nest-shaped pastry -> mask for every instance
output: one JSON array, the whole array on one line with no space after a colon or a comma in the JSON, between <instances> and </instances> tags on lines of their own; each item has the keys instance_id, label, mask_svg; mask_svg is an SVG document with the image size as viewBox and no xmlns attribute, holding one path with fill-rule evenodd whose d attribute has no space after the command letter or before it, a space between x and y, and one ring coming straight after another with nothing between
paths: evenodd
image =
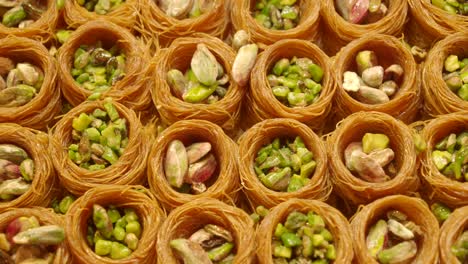
<instances>
[{"instance_id":1,"label":"nest-shaped pastry","mask_svg":"<svg viewBox=\"0 0 468 264\"><path fill-rule=\"evenodd\" d=\"M14 144L24 149L29 155L34 162L34 177L29 190L22 195L8 202L0 202L0 212L4 211L10 208L18 207L39 206L47 207L53 196L53 189L57 181L54 168L51 159L47 154L48 150L49 139L47 134L27 128L11 123L0 124L0 144Z\"/></svg>"},{"instance_id":2,"label":"nest-shaped pastry","mask_svg":"<svg viewBox=\"0 0 468 264\"><path fill-rule=\"evenodd\" d=\"M63 15L65 20L66 24L73 28L77 28L84 24L94 20L104 20L118 25L129 29L133 29L136 23L137 19L140 14L139 12L140 8L140 0L126 0L121 3L119 7L112 11L106 14L102 15L92 12L88 11L85 7L77 3L79 0L65 0L65 10Z\"/></svg>"},{"instance_id":3,"label":"nest-shaped pastry","mask_svg":"<svg viewBox=\"0 0 468 264\"><path fill-rule=\"evenodd\" d=\"M33 39L40 41L41 43L45 43L53 37L55 27L58 21L59 11L57 5L56 0L39 0L39 2L45 4L46 10L42 13L41 17L25 28L21 29L16 27L7 27L0 23L0 37L3 38L7 36L11 35Z\"/></svg>"},{"instance_id":4,"label":"nest-shaped pastry","mask_svg":"<svg viewBox=\"0 0 468 264\"><path fill-rule=\"evenodd\" d=\"M392 195L375 201L363 207L353 218L351 222L351 226L354 249L356 255L356 259L358 263L378 264L377 260L370 255L367 248L366 241L366 237L371 225L374 225L381 217L385 217L386 213L391 210L398 210L408 216L408 219L412 221L422 229L423 235L416 241L418 250L416 256L413 258L412 263L437 263L439 253L438 249L439 227L437 220L430 210L428 206L423 200L402 195Z\"/></svg>"},{"instance_id":5,"label":"nest-shaped pastry","mask_svg":"<svg viewBox=\"0 0 468 264\"><path fill-rule=\"evenodd\" d=\"M358 112L348 117L339 123L335 131L327 137L327 151L329 158L331 173L331 178L338 195L342 196L346 200L355 205L368 203L379 198L394 194L409 194L416 191L419 187L419 179L417 175L417 155L413 141L411 130L402 122L386 114L377 112ZM398 172L392 179L384 182L374 183L363 180L353 174L346 166L344 158L344 152L350 143L355 142L360 142L365 133L381 133L387 135L390 140L389 146L394 152L395 157L393 161Z\"/></svg>"},{"instance_id":6,"label":"nest-shaped pastry","mask_svg":"<svg viewBox=\"0 0 468 264\"><path fill-rule=\"evenodd\" d=\"M245 93L245 87L238 86L233 80L230 74L235 57L234 51L226 44L219 39L203 34L197 34L196 37L189 37L179 38L174 41L169 48L163 50L155 55L153 61L154 65L154 85L151 89L152 99L164 123L171 124L179 120L192 119L200 119L212 122L220 126L227 132L232 131L236 128L240 113L241 100ZM215 103L211 104L196 104L185 102L174 95L171 88L166 80L167 72L172 69L178 69L183 72L189 67L191 59L199 43L204 43L224 68L224 71L229 74L230 79L226 94L222 99Z\"/></svg>"},{"instance_id":7,"label":"nest-shaped pastry","mask_svg":"<svg viewBox=\"0 0 468 264\"><path fill-rule=\"evenodd\" d=\"M169 46L172 41L180 37L187 37L196 32L205 33L214 37L222 38L228 27L229 17L230 0L211 0L211 6L209 11L202 14L198 17L193 18L179 19L167 15L157 4L158 0L142 0L141 14L138 31L142 34L142 37L156 46L160 46L165 47Z\"/></svg>"},{"instance_id":8,"label":"nest-shaped pastry","mask_svg":"<svg viewBox=\"0 0 468 264\"><path fill-rule=\"evenodd\" d=\"M237 199L237 192L239 188L238 160L237 151L238 148L234 141L227 136L219 126L204 120L183 120L175 123L165 130L157 139L152 146L148 160L148 181L152 191L165 209L170 210L198 198L212 198L234 203ZM185 146L198 142L210 142L212 146L212 152L217 161L217 168L212 178L206 184L208 189L204 192L196 195L181 193L174 189L167 181L164 170L164 163L168 146L175 139L182 141Z\"/></svg>"},{"instance_id":9,"label":"nest-shaped pastry","mask_svg":"<svg viewBox=\"0 0 468 264\"><path fill-rule=\"evenodd\" d=\"M160 226L165 218L165 214L160 208L156 200L150 192L142 186L126 186L105 185L91 189L74 202L70 208L66 216L66 230L67 240L70 246L70 250L74 257L76 263L117 263L121 264L132 263L154 263L156 253L155 248L157 233ZM94 253L94 249L87 244L86 234L88 225L88 219L93 217L93 204L98 204L105 207L111 205L124 208L133 208L139 217L142 229L141 238L139 239L138 246L128 258L117 260L113 260L109 258L100 256Z\"/></svg>"},{"instance_id":10,"label":"nest-shaped pastry","mask_svg":"<svg viewBox=\"0 0 468 264\"><path fill-rule=\"evenodd\" d=\"M326 0L322 2L321 15L324 22L322 39L324 43L324 48L328 54L335 54L344 46L348 43L356 39L373 34L381 34L397 36L400 35L403 30L406 20L408 5L406 0L389 0L388 11L385 16L376 22L368 24L356 24L346 21L338 12L335 6L335 0Z\"/></svg>"},{"instance_id":11,"label":"nest-shaped pastry","mask_svg":"<svg viewBox=\"0 0 468 264\"><path fill-rule=\"evenodd\" d=\"M54 166L58 173L61 183L72 193L78 196L90 189L99 185L106 184L124 185L133 184L142 184L145 180L145 174L147 155L149 148L147 140L148 136L146 131L142 126L135 112L118 103L113 103L122 118L127 120L128 137L129 141L127 146L124 152L116 163L104 169L97 171L91 171L80 167L71 160L68 155L68 147L72 139L72 120L81 113L90 113L97 108L102 109L105 101L95 101L93 102L86 102L74 108L65 115L56 125L51 132L51 143L50 150L55 156L53 160Z\"/></svg>"},{"instance_id":12,"label":"nest-shaped pastry","mask_svg":"<svg viewBox=\"0 0 468 264\"><path fill-rule=\"evenodd\" d=\"M340 264L351 263L354 257L352 240L350 227L347 220L338 210L327 204L316 200L290 199L272 208L266 217L262 221L257 230L257 241L258 245L256 250L257 258L262 261L259 263L273 264L272 253L272 237L275 229L278 223L283 223L291 212L297 211L305 213L312 211L322 217L328 229L333 234L336 251L336 258L333 263Z\"/></svg>"},{"instance_id":13,"label":"nest-shaped pastry","mask_svg":"<svg viewBox=\"0 0 468 264\"><path fill-rule=\"evenodd\" d=\"M468 16L450 13L433 5L431 0L408 0L410 14L411 16L411 21L407 25L407 32L406 36L415 43L423 47L428 47L432 45L434 41L438 40L458 32L468 32Z\"/></svg>"},{"instance_id":14,"label":"nest-shaped pastry","mask_svg":"<svg viewBox=\"0 0 468 264\"><path fill-rule=\"evenodd\" d=\"M315 45L308 41L302 40L284 39L266 48L257 61L251 73L251 89L248 91L246 103L243 105L245 113L242 124L244 126L250 126L265 119L274 118L289 118L294 119L306 124L315 130L319 130L323 127L332 106L331 102L336 88L333 71L330 65L329 57ZM318 101L304 107L293 108L285 105L275 98L267 78L272 69L277 61L283 58L292 58L292 56L309 58L323 69L324 75L321 83L322 87Z\"/></svg>"},{"instance_id":15,"label":"nest-shaped pastry","mask_svg":"<svg viewBox=\"0 0 468 264\"><path fill-rule=\"evenodd\" d=\"M456 256L452 253L451 248L455 243L460 235L465 231L468 225L468 205L463 207L459 208L452 212L447 220L443 224L440 230L441 235L439 239L440 259L440 263L445 264L460 263Z\"/></svg>"},{"instance_id":16,"label":"nest-shaped pastry","mask_svg":"<svg viewBox=\"0 0 468 264\"><path fill-rule=\"evenodd\" d=\"M264 44L266 46L274 43L280 40L287 39L302 39L312 41L317 40L320 30L320 10L322 3L321 1L313 1L302 0L298 1L299 7L300 19L296 27L288 30L279 30L269 29L258 23L252 15L253 8L255 7L256 0L238 0L232 1L231 12L231 21L235 30L246 30L250 35L253 42Z\"/></svg>"},{"instance_id":17,"label":"nest-shaped pastry","mask_svg":"<svg viewBox=\"0 0 468 264\"><path fill-rule=\"evenodd\" d=\"M468 205L468 187L466 183L457 181L449 178L441 173L437 168L432 159L432 153L435 149L435 145L441 140L452 133L456 133L457 134L468 130L468 112L453 113L455 114L443 115L430 121L425 127L423 131L423 137L427 144L427 148L423 154L422 166L420 171L428 185L425 191L427 192L429 197L440 201L450 206L456 207Z\"/></svg>"},{"instance_id":18,"label":"nest-shaped pastry","mask_svg":"<svg viewBox=\"0 0 468 264\"><path fill-rule=\"evenodd\" d=\"M337 87L335 95L335 105L338 118L343 118L354 112L363 111L375 111L387 113L407 123L412 122L418 113L421 99L419 86L418 71L416 63L410 51L396 37L377 34L366 34L366 36L351 42L337 54L332 68L335 70L335 74ZM355 60L357 54L364 50L370 50L375 52L380 64L384 69L393 64L399 64L403 68L404 73L398 90L388 102L374 105L362 103L352 97L343 87L343 76L344 72L349 71L357 72L357 66Z\"/></svg>"},{"instance_id":19,"label":"nest-shaped pastry","mask_svg":"<svg viewBox=\"0 0 468 264\"><path fill-rule=\"evenodd\" d=\"M208 224L213 224L218 225L230 231L235 241L235 257L232 263L237 264L247 264L254 263L255 255L255 235L254 222L247 213L237 207L233 207L214 199L208 198L200 198L194 200L179 207L172 211L168 216L166 220L158 231L157 243L156 247L158 263L162 263L173 264L182 263L175 255L174 251L169 246L170 241L174 239L187 238L201 228Z\"/></svg>"},{"instance_id":20,"label":"nest-shaped pastry","mask_svg":"<svg viewBox=\"0 0 468 264\"><path fill-rule=\"evenodd\" d=\"M250 202L256 206L262 205L268 207L272 207L289 200L293 198L299 198L319 200L325 201L331 193L331 186L328 178L329 176L327 168L328 164L327 157L324 144L318 136L307 126L293 119L280 118L264 120L255 125L244 133L239 140L239 146L240 163L239 170L246 195ZM276 138L289 137L293 137L300 136L306 146L314 155L314 159L317 163L314 173L310 177L310 182L300 189L294 192L277 192L266 187L259 179L254 169L254 163L258 152L265 144L269 144Z\"/></svg>"},{"instance_id":21,"label":"nest-shaped pastry","mask_svg":"<svg viewBox=\"0 0 468 264\"><path fill-rule=\"evenodd\" d=\"M75 51L82 45L94 45L100 40L104 48L109 49L114 45L117 45L119 49L126 57L125 66L125 76L106 91L102 93L101 98L111 97L115 100L124 104L130 108L139 111L147 109L151 102L149 91L147 88L148 81L146 75L147 54L145 50L132 34L124 28L105 20L97 20L86 23L73 32L70 37L59 50L57 59L59 63L59 67L61 76L61 88L64 96L71 105L75 106L86 100L94 92L84 88L77 83L71 74L71 70L73 65ZM68 3L75 2L70 0Z\"/></svg>"},{"instance_id":22,"label":"nest-shaped pastry","mask_svg":"<svg viewBox=\"0 0 468 264\"><path fill-rule=\"evenodd\" d=\"M453 34L440 41L435 44L428 54L426 61L423 65L421 77L424 81L421 83L424 96L424 111L431 115L439 115L451 113L459 111L468 111L468 101L464 101L455 92L451 91L443 79L442 72L443 72L445 59L450 55L457 55L460 57L468 57L468 32L466 33L461 33Z\"/></svg>"},{"instance_id":23,"label":"nest-shaped pastry","mask_svg":"<svg viewBox=\"0 0 468 264\"><path fill-rule=\"evenodd\" d=\"M0 122L13 122L26 127L37 129L45 129L50 125L61 108L60 92L56 83L57 74L56 69L57 65L55 59L50 56L46 48L38 42L26 38L9 36L0 40L0 55L11 59L16 62L28 62L42 69L44 73L44 79L39 92L32 100L23 106L13 107L0 107Z\"/></svg>"},{"instance_id":24,"label":"nest-shaped pastry","mask_svg":"<svg viewBox=\"0 0 468 264\"><path fill-rule=\"evenodd\" d=\"M21 208L13 208L13 207L0 214L0 230L4 230L10 222L20 217L29 217L33 216L37 218L37 219L41 225L56 225L60 226L65 229L65 223L64 219L60 216L56 214L50 209L46 209L41 207ZM53 264L73 263L73 259L71 254L68 242L64 241L57 248L54 259ZM69 234L65 231L65 239L68 239Z\"/></svg>"}]
</instances>

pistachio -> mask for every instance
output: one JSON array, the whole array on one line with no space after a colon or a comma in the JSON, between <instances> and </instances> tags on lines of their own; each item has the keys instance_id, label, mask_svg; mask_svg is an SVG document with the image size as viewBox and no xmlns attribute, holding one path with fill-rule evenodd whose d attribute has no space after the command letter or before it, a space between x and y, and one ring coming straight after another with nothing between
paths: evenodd
<instances>
[{"instance_id":1,"label":"pistachio","mask_svg":"<svg viewBox=\"0 0 468 264\"><path fill-rule=\"evenodd\" d=\"M232 69L232 76L234 80L237 84L241 86L245 86L249 79L250 73L255 63L258 51L258 46L255 44L247 44L249 45L242 46L239 50L234 61Z\"/></svg>"},{"instance_id":2,"label":"pistachio","mask_svg":"<svg viewBox=\"0 0 468 264\"><path fill-rule=\"evenodd\" d=\"M184 181L190 184L195 183L202 183L208 180L214 173L216 169L217 165L216 159L215 159L214 155L210 154L209 154L201 160L197 162L190 165Z\"/></svg>"},{"instance_id":3,"label":"pistachio","mask_svg":"<svg viewBox=\"0 0 468 264\"><path fill-rule=\"evenodd\" d=\"M3 15L2 24L6 26L7 27L12 27L16 26L23 20L27 17L27 14L22 5L19 6L13 7L13 8L9 10Z\"/></svg>"},{"instance_id":4,"label":"pistachio","mask_svg":"<svg viewBox=\"0 0 468 264\"><path fill-rule=\"evenodd\" d=\"M174 140L169 144L166 155L165 166L164 165L165 170L165 174L168 181L172 186L179 188L182 186L185 177L188 171L188 159L186 150L182 142L178 140Z\"/></svg>"},{"instance_id":5,"label":"pistachio","mask_svg":"<svg viewBox=\"0 0 468 264\"><path fill-rule=\"evenodd\" d=\"M255 19L260 24L267 28L270 28L276 30L286 30L291 29L295 27L299 21L299 5L294 1L289 1L285 0L279 1L269 1L259 0L255 6L255 9L253 15Z\"/></svg>"},{"instance_id":6,"label":"pistachio","mask_svg":"<svg viewBox=\"0 0 468 264\"><path fill-rule=\"evenodd\" d=\"M366 17L368 13L369 5L369 0L359 0L355 1L351 1L355 3L349 11L349 21L352 23L358 24L362 22Z\"/></svg>"},{"instance_id":7,"label":"pistachio","mask_svg":"<svg viewBox=\"0 0 468 264\"><path fill-rule=\"evenodd\" d=\"M222 245L209 251L208 254L210 260L214 261L218 261L222 260L228 256L231 252L234 247L234 244L232 243L226 243Z\"/></svg>"},{"instance_id":8,"label":"pistachio","mask_svg":"<svg viewBox=\"0 0 468 264\"><path fill-rule=\"evenodd\" d=\"M385 167L387 165L394 159L394 154L393 150L389 148L385 148L385 149L373 151L368 154L368 156L376 161L381 167Z\"/></svg>"},{"instance_id":9,"label":"pistachio","mask_svg":"<svg viewBox=\"0 0 468 264\"><path fill-rule=\"evenodd\" d=\"M17 67L18 73L20 77L19 77L24 83L28 85L33 86L38 82L41 74L37 69L37 68L32 65L28 63L18 63L16 67Z\"/></svg>"},{"instance_id":10,"label":"pistachio","mask_svg":"<svg viewBox=\"0 0 468 264\"><path fill-rule=\"evenodd\" d=\"M374 87L378 87L382 84L384 75L384 70L382 66L374 66L364 70L362 73L362 80L368 85Z\"/></svg>"},{"instance_id":11,"label":"pistachio","mask_svg":"<svg viewBox=\"0 0 468 264\"><path fill-rule=\"evenodd\" d=\"M21 174L23 178L27 181L32 181L34 177L34 161L31 159L26 159L21 163L20 168Z\"/></svg>"},{"instance_id":12,"label":"pistachio","mask_svg":"<svg viewBox=\"0 0 468 264\"><path fill-rule=\"evenodd\" d=\"M184 76L183 73L176 69L173 69L167 72L167 80L174 93L179 97L183 97L184 95L187 91L188 85L187 81Z\"/></svg>"},{"instance_id":13,"label":"pistachio","mask_svg":"<svg viewBox=\"0 0 468 264\"><path fill-rule=\"evenodd\" d=\"M347 71L346 71L343 76L344 81L343 82L343 87L346 91L353 92L357 92L360 90L361 86L361 82L360 78L355 72Z\"/></svg>"},{"instance_id":14,"label":"pistachio","mask_svg":"<svg viewBox=\"0 0 468 264\"><path fill-rule=\"evenodd\" d=\"M362 74L363 71L367 69L378 65L378 60L376 55L374 51L366 50L359 52L356 57L356 62L359 74Z\"/></svg>"},{"instance_id":15,"label":"pistachio","mask_svg":"<svg viewBox=\"0 0 468 264\"><path fill-rule=\"evenodd\" d=\"M385 4L381 3L378 7L378 9L374 12L369 12L365 20L366 23L371 24L369 23L374 23L378 21L385 16L388 12L388 8ZM380 0L376 0L378 1Z\"/></svg>"},{"instance_id":16,"label":"pistachio","mask_svg":"<svg viewBox=\"0 0 468 264\"><path fill-rule=\"evenodd\" d=\"M398 86L396 82L392 80L389 80L384 82L379 86L379 90L383 91L388 97L389 97L395 94L397 89L398 89Z\"/></svg>"},{"instance_id":17,"label":"pistachio","mask_svg":"<svg viewBox=\"0 0 468 264\"><path fill-rule=\"evenodd\" d=\"M432 159L434 163L439 171L443 170L452 160L452 154L446 151L441 151L437 150L432 152Z\"/></svg>"},{"instance_id":18,"label":"pistachio","mask_svg":"<svg viewBox=\"0 0 468 264\"><path fill-rule=\"evenodd\" d=\"M355 152L351 157L350 163L351 163L355 170L359 175L363 179L367 181L377 183L387 181L388 177L383 169L378 162L371 158L363 152Z\"/></svg>"},{"instance_id":19,"label":"pistachio","mask_svg":"<svg viewBox=\"0 0 468 264\"><path fill-rule=\"evenodd\" d=\"M198 44L195 52L192 58L191 63L191 67L196 78L203 84L209 86L213 85L216 81L218 73L218 67L216 58L204 44Z\"/></svg>"},{"instance_id":20,"label":"pistachio","mask_svg":"<svg viewBox=\"0 0 468 264\"><path fill-rule=\"evenodd\" d=\"M93 222L96 227L104 237L108 238L112 235L113 227L112 222L108 215L106 210L101 206L97 204L93 204Z\"/></svg>"},{"instance_id":21,"label":"pistachio","mask_svg":"<svg viewBox=\"0 0 468 264\"><path fill-rule=\"evenodd\" d=\"M388 227L387 222L383 220L379 220L374 226L372 226L367 236L366 241L367 248L371 256L375 257L384 249L385 243L387 239L388 233Z\"/></svg>"},{"instance_id":22,"label":"pistachio","mask_svg":"<svg viewBox=\"0 0 468 264\"><path fill-rule=\"evenodd\" d=\"M401 65L397 64L393 64L384 70L384 80L392 80L398 83L400 82L403 76L404 72L404 70Z\"/></svg>"},{"instance_id":23,"label":"pistachio","mask_svg":"<svg viewBox=\"0 0 468 264\"><path fill-rule=\"evenodd\" d=\"M15 86L21 83L22 79L18 69L13 69L8 73L7 77L6 82L7 87L10 87Z\"/></svg>"},{"instance_id":24,"label":"pistachio","mask_svg":"<svg viewBox=\"0 0 468 264\"><path fill-rule=\"evenodd\" d=\"M353 154L357 154L357 152L363 152L362 147L362 143L360 142L351 142L347 147L344 152L344 154L346 166L349 170L354 171L355 169L354 164L351 162L353 161L352 156Z\"/></svg>"},{"instance_id":25,"label":"pistachio","mask_svg":"<svg viewBox=\"0 0 468 264\"><path fill-rule=\"evenodd\" d=\"M185 264L211 264L212 262L209 257L207 252L204 251L202 247L198 244L189 240L185 239L175 239L170 242L170 247L176 251L178 255L182 258Z\"/></svg>"},{"instance_id":26,"label":"pistachio","mask_svg":"<svg viewBox=\"0 0 468 264\"><path fill-rule=\"evenodd\" d=\"M363 136L362 141L363 147L363 151L367 154L371 153L373 151L386 149L389 145L390 141L389 137L384 134L374 133L367 133Z\"/></svg>"},{"instance_id":27,"label":"pistachio","mask_svg":"<svg viewBox=\"0 0 468 264\"><path fill-rule=\"evenodd\" d=\"M20 167L16 164L8 160L0 159L0 183L4 180L19 178L21 176Z\"/></svg>"},{"instance_id":28,"label":"pistachio","mask_svg":"<svg viewBox=\"0 0 468 264\"><path fill-rule=\"evenodd\" d=\"M188 164L192 164L198 161L206 155L211 151L211 143L207 142L200 142L192 144L186 148L188 160Z\"/></svg>"},{"instance_id":29,"label":"pistachio","mask_svg":"<svg viewBox=\"0 0 468 264\"><path fill-rule=\"evenodd\" d=\"M42 226L30 229L19 233L13 237L14 243L24 245L55 245L59 244L63 241L65 236L63 228L55 225L49 225L47 226Z\"/></svg>"},{"instance_id":30,"label":"pistachio","mask_svg":"<svg viewBox=\"0 0 468 264\"><path fill-rule=\"evenodd\" d=\"M218 225L210 224L206 225L205 224L204 230L209 233L215 236L223 238L225 241L229 242L233 242L234 240L231 234L231 232L224 228Z\"/></svg>"},{"instance_id":31,"label":"pistachio","mask_svg":"<svg viewBox=\"0 0 468 264\"><path fill-rule=\"evenodd\" d=\"M356 98L362 102L362 103L371 104L380 104L388 102L390 100L388 95L382 90L366 86L360 86L360 87L357 94L356 93Z\"/></svg>"},{"instance_id":32,"label":"pistachio","mask_svg":"<svg viewBox=\"0 0 468 264\"><path fill-rule=\"evenodd\" d=\"M263 184L267 187L273 190L277 191L281 191L287 188L289 184L291 176L291 167L287 167L277 172L272 172L266 175L260 175L260 179Z\"/></svg>"},{"instance_id":33,"label":"pistachio","mask_svg":"<svg viewBox=\"0 0 468 264\"><path fill-rule=\"evenodd\" d=\"M380 263L384 264L391 263L404 263L410 261L416 255L417 251L417 246L415 242L413 241L404 241L388 249L386 249L382 251L378 254L378 258L380 262Z\"/></svg>"},{"instance_id":34,"label":"pistachio","mask_svg":"<svg viewBox=\"0 0 468 264\"><path fill-rule=\"evenodd\" d=\"M407 228L402 224L399 222L392 219L391 218L388 222L388 227L391 233L392 233L396 236L404 240L409 240L414 238L414 235L412 231Z\"/></svg>"},{"instance_id":35,"label":"pistachio","mask_svg":"<svg viewBox=\"0 0 468 264\"><path fill-rule=\"evenodd\" d=\"M459 69L460 67L460 63L457 55L449 55L444 62L444 66L445 70L449 72L453 72Z\"/></svg>"},{"instance_id":36,"label":"pistachio","mask_svg":"<svg viewBox=\"0 0 468 264\"><path fill-rule=\"evenodd\" d=\"M27 153L24 149L12 144L0 144L0 159L8 160L15 163L19 165L23 161L28 158L28 154Z\"/></svg>"},{"instance_id":37,"label":"pistachio","mask_svg":"<svg viewBox=\"0 0 468 264\"><path fill-rule=\"evenodd\" d=\"M15 179L7 180L3 181L0 185L0 196L9 195L18 196L23 194L27 192L30 188L30 184L26 182L21 178L17 178Z\"/></svg>"},{"instance_id":38,"label":"pistachio","mask_svg":"<svg viewBox=\"0 0 468 264\"><path fill-rule=\"evenodd\" d=\"M90 57L90 62L94 65L103 65L107 63L112 57L112 54L102 48L96 48L91 52Z\"/></svg>"},{"instance_id":39,"label":"pistachio","mask_svg":"<svg viewBox=\"0 0 468 264\"><path fill-rule=\"evenodd\" d=\"M178 19L185 17L190 11L191 10L194 3L194 0L173 0L168 3L166 11L166 14L170 16L176 18L180 18Z\"/></svg>"},{"instance_id":40,"label":"pistachio","mask_svg":"<svg viewBox=\"0 0 468 264\"><path fill-rule=\"evenodd\" d=\"M244 30L238 30L234 35L232 41L232 45L233 49L237 51L238 50L243 46L247 45L249 41L249 34Z\"/></svg>"}]
</instances>

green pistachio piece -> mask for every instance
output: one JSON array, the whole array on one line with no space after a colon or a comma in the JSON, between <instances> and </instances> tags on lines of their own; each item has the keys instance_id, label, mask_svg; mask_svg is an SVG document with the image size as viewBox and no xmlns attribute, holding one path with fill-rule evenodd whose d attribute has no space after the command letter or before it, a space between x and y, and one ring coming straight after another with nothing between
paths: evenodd
<instances>
[{"instance_id":1,"label":"green pistachio piece","mask_svg":"<svg viewBox=\"0 0 468 264\"><path fill-rule=\"evenodd\" d=\"M23 7L24 6L19 5L9 10L3 14L2 24L6 26L7 27L12 27L16 26L23 20L27 17L27 14Z\"/></svg>"},{"instance_id":2,"label":"green pistachio piece","mask_svg":"<svg viewBox=\"0 0 468 264\"><path fill-rule=\"evenodd\" d=\"M382 250L378 255L378 259L382 264L395 263L402 263L407 262L413 258L417 253L417 244L412 240L408 241L402 242L388 249Z\"/></svg>"},{"instance_id":3,"label":"green pistachio piece","mask_svg":"<svg viewBox=\"0 0 468 264\"><path fill-rule=\"evenodd\" d=\"M367 236L366 240L367 248L371 256L376 257L384 248L385 240L388 233L388 227L387 223L383 220L379 220L374 226L372 226Z\"/></svg>"},{"instance_id":4,"label":"green pistachio piece","mask_svg":"<svg viewBox=\"0 0 468 264\"><path fill-rule=\"evenodd\" d=\"M381 150L387 148L390 142L390 139L384 134L383 134L366 133L362 138L363 150L366 154L368 154L373 151L377 150Z\"/></svg>"},{"instance_id":5,"label":"green pistachio piece","mask_svg":"<svg viewBox=\"0 0 468 264\"><path fill-rule=\"evenodd\" d=\"M48 225L46 226L42 226L26 230L15 235L13 238L14 243L24 245L58 245L64 240L65 236L64 229L61 227L54 225Z\"/></svg>"}]
</instances>

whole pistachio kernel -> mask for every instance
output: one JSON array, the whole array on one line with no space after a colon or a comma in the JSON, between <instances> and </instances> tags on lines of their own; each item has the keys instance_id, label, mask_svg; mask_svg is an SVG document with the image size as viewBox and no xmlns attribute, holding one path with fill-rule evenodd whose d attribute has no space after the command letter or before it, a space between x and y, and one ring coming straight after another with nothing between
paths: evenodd
<instances>
[{"instance_id":1,"label":"whole pistachio kernel","mask_svg":"<svg viewBox=\"0 0 468 264\"><path fill-rule=\"evenodd\" d=\"M366 239L367 249L371 256L375 258L377 262L383 264L394 263L409 263L416 256L418 249L417 241L421 234L420 227L409 219L403 212L395 210L390 210L385 216L379 217L369 229Z\"/></svg>"},{"instance_id":2,"label":"whole pistachio kernel","mask_svg":"<svg viewBox=\"0 0 468 264\"><path fill-rule=\"evenodd\" d=\"M464 182L468 181L468 130L457 133L452 133L436 142L434 149L432 152L432 162L440 173L453 180Z\"/></svg>"},{"instance_id":3,"label":"whole pistachio kernel","mask_svg":"<svg viewBox=\"0 0 468 264\"><path fill-rule=\"evenodd\" d=\"M315 170L317 163L314 159L314 155L306 146L301 137L297 136L295 139L283 138L276 138L269 144L263 146L257 153L254 163L254 171L264 186L272 190L283 192L293 192L299 190L308 184L312 175Z\"/></svg>"},{"instance_id":4,"label":"whole pistachio kernel","mask_svg":"<svg viewBox=\"0 0 468 264\"><path fill-rule=\"evenodd\" d=\"M257 0L255 4L254 9L252 12L252 15L259 24L269 29L278 30L287 30L295 28L298 24L300 20L300 8L298 0Z\"/></svg>"},{"instance_id":5,"label":"whole pistachio kernel","mask_svg":"<svg viewBox=\"0 0 468 264\"><path fill-rule=\"evenodd\" d=\"M90 46L82 45L75 51L74 56L73 66L71 70L71 74L75 80L76 84L94 93L99 93L107 91L119 81L125 77L126 58L125 54L120 51L118 46L116 45L108 49L104 48L99 40L95 45ZM62 32L63 36L57 36L64 38L64 42L67 36L65 32Z\"/></svg>"},{"instance_id":6,"label":"whole pistachio kernel","mask_svg":"<svg viewBox=\"0 0 468 264\"><path fill-rule=\"evenodd\" d=\"M300 58L294 57L290 59L286 58L279 59L273 66L270 73L267 78L273 93L276 98L285 105L289 107L305 107L314 103L319 99L322 88L323 71L321 67L308 58Z\"/></svg>"},{"instance_id":7,"label":"whole pistachio kernel","mask_svg":"<svg viewBox=\"0 0 468 264\"><path fill-rule=\"evenodd\" d=\"M73 119L72 124L73 129L72 134L74 135L68 149L68 154L71 161L82 168L93 171L97 170L101 170L117 162L120 156L124 153L129 141L128 135L127 120L122 118L112 102L109 101L104 103L103 109L97 108L92 113L82 113Z\"/></svg>"}]
</instances>

